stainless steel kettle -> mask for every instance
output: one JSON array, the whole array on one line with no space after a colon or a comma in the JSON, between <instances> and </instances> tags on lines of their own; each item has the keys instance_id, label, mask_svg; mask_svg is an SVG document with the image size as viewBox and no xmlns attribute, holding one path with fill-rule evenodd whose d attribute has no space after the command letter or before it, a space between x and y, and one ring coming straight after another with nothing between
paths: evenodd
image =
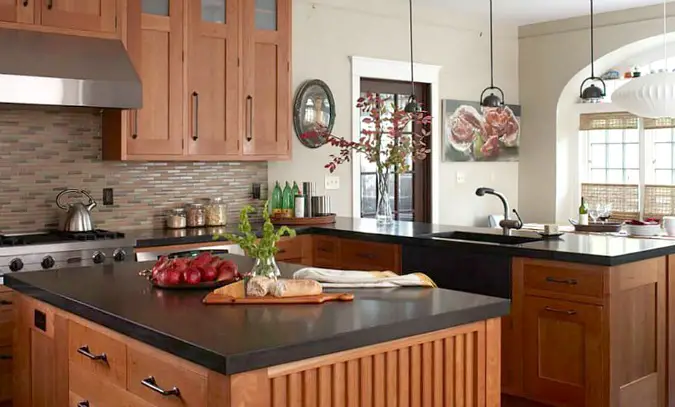
<instances>
[{"instance_id":1,"label":"stainless steel kettle","mask_svg":"<svg viewBox=\"0 0 675 407\"><path fill-rule=\"evenodd\" d=\"M68 232L83 232L92 231L94 227L91 216L91 211L97 204L93 198L84 190L70 189L66 189L58 194L56 198L56 203L59 208L67 212L61 219L60 226L60 230ZM86 205L81 202L73 203L66 205L61 202L62 197L72 193L77 193L85 196L90 200Z\"/></svg>"}]
</instances>

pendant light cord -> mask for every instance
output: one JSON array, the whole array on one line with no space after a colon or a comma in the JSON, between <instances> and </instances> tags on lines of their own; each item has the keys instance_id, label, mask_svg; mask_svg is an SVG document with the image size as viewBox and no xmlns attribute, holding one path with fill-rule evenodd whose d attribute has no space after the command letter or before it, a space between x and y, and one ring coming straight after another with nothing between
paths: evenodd
<instances>
[{"instance_id":1,"label":"pendant light cord","mask_svg":"<svg viewBox=\"0 0 675 407\"><path fill-rule=\"evenodd\" d=\"M489 15L490 21L490 60L491 82L491 88L494 88L494 64L493 41L493 2L494 1L490 0L490 11Z\"/></svg>"},{"instance_id":2,"label":"pendant light cord","mask_svg":"<svg viewBox=\"0 0 675 407\"><path fill-rule=\"evenodd\" d=\"M414 66L413 43L413 0L409 0L409 19L410 41L410 56L411 78L411 97L415 98L414 97L415 90L414 81Z\"/></svg>"},{"instance_id":3,"label":"pendant light cord","mask_svg":"<svg viewBox=\"0 0 675 407\"><path fill-rule=\"evenodd\" d=\"M663 18L664 40L664 44L663 42L664 49L665 71L669 72L668 60L667 47L667 0L663 0Z\"/></svg>"},{"instance_id":4,"label":"pendant light cord","mask_svg":"<svg viewBox=\"0 0 675 407\"><path fill-rule=\"evenodd\" d=\"M594 67L594 13L593 0L590 0L590 20L591 28L590 32L591 46L591 78L595 78Z\"/></svg>"}]
</instances>

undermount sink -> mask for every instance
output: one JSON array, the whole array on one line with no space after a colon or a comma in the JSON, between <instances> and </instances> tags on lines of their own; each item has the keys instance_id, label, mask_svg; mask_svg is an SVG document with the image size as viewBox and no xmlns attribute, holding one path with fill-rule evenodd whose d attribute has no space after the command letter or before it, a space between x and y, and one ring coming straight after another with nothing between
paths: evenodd
<instances>
[{"instance_id":1,"label":"undermount sink","mask_svg":"<svg viewBox=\"0 0 675 407\"><path fill-rule=\"evenodd\" d=\"M433 234L425 236L431 238L454 240L470 241L500 244L515 245L539 241L543 241L542 237L514 235L506 235L483 233L456 231L451 232L445 232Z\"/></svg>"}]
</instances>

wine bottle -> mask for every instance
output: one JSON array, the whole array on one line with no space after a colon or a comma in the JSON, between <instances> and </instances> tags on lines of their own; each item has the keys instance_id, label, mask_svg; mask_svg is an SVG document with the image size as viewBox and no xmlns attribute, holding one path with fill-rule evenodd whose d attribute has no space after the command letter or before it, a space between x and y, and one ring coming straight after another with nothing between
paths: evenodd
<instances>
[{"instance_id":1,"label":"wine bottle","mask_svg":"<svg viewBox=\"0 0 675 407\"><path fill-rule=\"evenodd\" d=\"M588 207L587 205L584 197L582 197L581 200L581 204L579 208L579 212L578 221L579 225L587 225L589 224L589 220Z\"/></svg>"},{"instance_id":2,"label":"wine bottle","mask_svg":"<svg viewBox=\"0 0 675 407\"><path fill-rule=\"evenodd\" d=\"M279 216L282 211L282 191L278 181L276 181L274 189L273 189L271 205L272 213L273 216Z\"/></svg>"}]
</instances>

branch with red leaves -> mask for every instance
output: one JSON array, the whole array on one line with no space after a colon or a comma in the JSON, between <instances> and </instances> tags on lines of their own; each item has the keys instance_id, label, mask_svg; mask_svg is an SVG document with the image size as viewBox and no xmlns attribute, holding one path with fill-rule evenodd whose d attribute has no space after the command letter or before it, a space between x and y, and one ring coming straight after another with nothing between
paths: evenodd
<instances>
[{"instance_id":1,"label":"branch with red leaves","mask_svg":"<svg viewBox=\"0 0 675 407\"><path fill-rule=\"evenodd\" d=\"M425 111L413 113L409 113L395 105L391 100L382 98L375 94L369 93L364 97L358 99L356 106L362 114L367 114L362 120L362 128L359 141L349 141L342 137L338 137L328 133L325 127L319 126L314 130L302 135L307 138L318 137L325 138L330 145L339 148L339 153L330 155L331 161L325 166L331 173L335 171L338 165L350 161L354 152L363 154L369 162L375 163L379 171L390 169L400 173L409 171L406 158L411 157L415 160L424 160L430 152L426 142L430 135L429 127L432 117ZM421 128L419 132L414 131Z\"/></svg>"}]
</instances>

